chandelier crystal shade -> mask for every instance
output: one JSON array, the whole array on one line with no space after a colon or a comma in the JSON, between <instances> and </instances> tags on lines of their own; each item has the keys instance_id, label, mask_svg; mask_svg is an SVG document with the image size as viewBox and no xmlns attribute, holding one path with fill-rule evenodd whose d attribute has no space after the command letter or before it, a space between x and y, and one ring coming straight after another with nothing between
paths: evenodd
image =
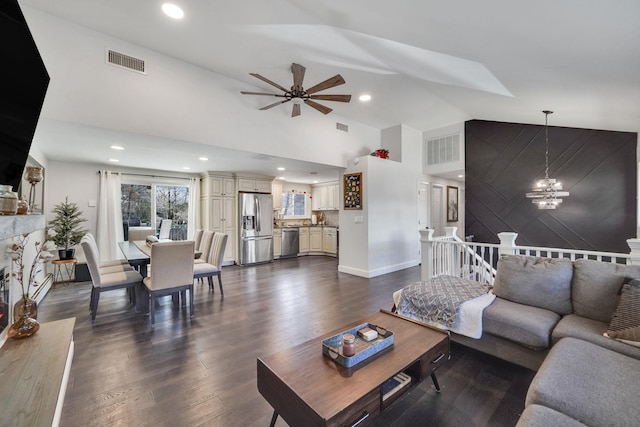
<instances>
[{"instance_id":1,"label":"chandelier crystal shade","mask_svg":"<svg viewBox=\"0 0 640 427\"><path fill-rule=\"evenodd\" d=\"M532 190L532 192L526 193L526 197L533 199L532 203L537 204L539 209L555 209L562 201L562 197L568 197L570 192L562 191L562 184L555 179L549 178L548 167L549 140L548 135L548 115L553 113L554 111L544 110L545 118L545 178L537 181Z\"/></svg>"}]
</instances>

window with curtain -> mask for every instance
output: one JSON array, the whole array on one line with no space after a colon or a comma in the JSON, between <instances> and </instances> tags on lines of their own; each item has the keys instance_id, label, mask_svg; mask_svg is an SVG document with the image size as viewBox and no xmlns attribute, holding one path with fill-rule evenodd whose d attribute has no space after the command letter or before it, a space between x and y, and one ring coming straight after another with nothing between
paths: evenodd
<instances>
[{"instance_id":1,"label":"window with curtain","mask_svg":"<svg viewBox=\"0 0 640 427\"><path fill-rule=\"evenodd\" d=\"M283 192L281 198L281 207L280 214L286 217L308 217L307 210L307 195L303 193L289 192Z\"/></svg>"},{"instance_id":2,"label":"window with curtain","mask_svg":"<svg viewBox=\"0 0 640 427\"><path fill-rule=\"evenodd\" d=\"M123 182L121 186L121 201L123 221L125 228L132 227L151 227L158 231L162 219L168 219L172 220L170 236L171 240L187 240L189 209L189 183L184 180L178 180L172 183L170 179L164 179L155 183L152 179L157 177L145 177L123 176Z\"/></svg>"}]
</instances>

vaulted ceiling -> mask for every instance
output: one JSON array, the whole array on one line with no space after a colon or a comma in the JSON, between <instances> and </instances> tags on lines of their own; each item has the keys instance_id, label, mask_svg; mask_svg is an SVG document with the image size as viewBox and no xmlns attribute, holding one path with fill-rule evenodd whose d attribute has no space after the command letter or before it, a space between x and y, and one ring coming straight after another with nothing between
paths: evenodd
<instances>
[{"instance_id":1,"label":"vaulted ceiling","mask_svg":"<svg viewBox=\"0 0 640 427\"><path fill-rule=\"evenodd\" d=\"M431 0L357 0L343 1L283 0L264 1L176 0L186 17L175 21L161 13L161 1L99 0L19 0L53 79L42 116L38 145L47 157L106 163L109 153L100 148L113 140L130 141L138 148L124 165L144 168L143 156L152 150L158 169L179 170L182 164L173 142L181 141L180 154L212 153L208 157L226 159L226 167L245 168L260 172L293 158L291 180L306 181L309 169L332 170L380 143L374 137L380 129L402 124L424 131L473 119L540 124L543 120L541 109L555 110L549 125L638 132L640 125L640 4L637 0L581 0L522 2L503 0L462 0L447 2ZM184 111L210 109L214 123L191 112L199 120L182 119L183 128L151 108L135 114L156 117L152 123L145 118L138 120L130 108L150 90L142 84L127 84L126 101L115 104L116 98L100 92L115 89L97 80L94 67L104 67L104 49L113 47L147 57L149 79L160 73L153 66L175 62L189 68L189 73L176 72L170 87L155 87L154 92L179 90L202 79L202 90L184 106ZM290 68L292 61L306 66L305 88L339 73L347 83L322 93L353 94L351 103L321 102L334 110L326 116L303 104L301 117L291 118L291 102L262 112L257 109L277 100L268 97L240 95L240 90L280 93L278 89L249 75L255 72L287 88L293 83ZM332 154L322 154L323 142L334 138L324 128L337 122L347 124L354 133L337 144L325 146ZM103 49L97 64L85 45L74 46L79 38L90 39ZM246 140L263 133L265 141L230 141L228 135L236 133ZM190 172L212 169L217 165L194 164ZM259 132L244 135L244 127L261 126ZM373 100L361 103L357 96L367 93ZM297 148L307 140L312 147ZM293 178L297 166L302 176Z\"/></svg>"}]
</instances>

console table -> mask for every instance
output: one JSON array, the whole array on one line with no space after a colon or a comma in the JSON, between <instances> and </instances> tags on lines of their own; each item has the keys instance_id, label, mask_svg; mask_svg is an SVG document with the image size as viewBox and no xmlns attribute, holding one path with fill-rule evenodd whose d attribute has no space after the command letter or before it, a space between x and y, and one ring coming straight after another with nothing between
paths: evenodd
<instances>
[{"instance_id":1,"label":"console table","mask_svg":"<svg viewBox=\"0 0 640 427\"><path fill-rule=\"evenodd\" d=\"M2 410L1 419L11 420L10 425L38 427L58 426L60 418L74 350L73 333L75 317L41 324L38 332L30 337L22 339L8 339L0 349L0 406Z\"/></svg>"}]
</instances>

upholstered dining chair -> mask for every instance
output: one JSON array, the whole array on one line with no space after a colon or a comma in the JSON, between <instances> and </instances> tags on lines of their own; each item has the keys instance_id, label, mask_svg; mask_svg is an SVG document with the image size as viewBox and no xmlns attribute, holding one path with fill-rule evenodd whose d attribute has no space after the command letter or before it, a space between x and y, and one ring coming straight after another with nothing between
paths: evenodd
<instances>
[{"instance_id":1,"label":"upholstered dining chair","mask_svg":"<svg viewBox=\"0 0 640 427\"><path fill-rule=\"evenodd\" d=\"M132 266L130 266L127 260L116 260L102 261L99 252L98 248L97 243L94 236L90 233L86 233L84 237L89 243L97 260L100 271L103 274L107 273L111 273L130 270L134 270Z\"/></svg>"},{"instance_id":2,"label":"upholstered dining chair","mask_svg":"<svg viewBox=\"0 0 640 427\"><path fill-rule=\"evenodd\" d=\"M84 252L92 282L89 311L93 322L96 317L98 305L101 293L107 291L126 288L130 291L128 293L131 304L136 302L136 294L135 289L142 286L142 278L138 272L132 269L126 269L115 266L109 267L111 272L102 272L100 268L98 254L93 249L89 237L85 236L81 241L81 246Z\"/></svg>"},{"instance_id":3,"label":"upholstered dining chair","mask_svg":"<svg viewBox=\"0 0 640 427\"><path fill-rule=\"evenodd\" d=\"M210 289L215 289L213 282L213 277L214 275L218 277L219 284L221 295L224 296L221 275L221 271L228 235L224 233L215 232L213 235L207 257L203 262L194 262L194 277L199 279L207 277Z\"/></svg>"},{"instance_id":4,"label":"upholstered dining chair","mask_svg":"<svg viewBox=\"0 0 640 427\"><path fill-rule=\"evenodd\" d=\"M178 292L182 295L182 306L185 306L186 296L186 291L190 292L189 299L190 317L194 316L193 286L194 250L194 241L169 241L154 243L151 247L151 275L142 280L149 294L151 325L155 326L155 299L161 296L172 295Z\"/></svg>"},{"instance_id":5,"label":"upholstered dining chair","mask_svg":"<svg viewBox=\"0 0 640 427\"><path fill-rule=\"evenodd\" d=\"M213 241L214 232L212 231L204 230L200 242L199 251L201 252L201 256L195 260L195 264L202 263L206 263L209 256L209 253L211 249L212 239Z\"/></svg>"},{"instance_id":6,"label":"upholstered dining chair","mask_svg":"<svg viewBox=\"0 0 640 427\"><path fill-rule=\"evenodd\" d=\"M201 244L202 238L204 231L203 229L197 229L194 234L194 239L193 237L195 251L201 251Z\"/></svg>"},{"instance_id":7,"label":"upholstered dining chair","mask_svg":"<svg viewBox=\"0 0 640 427\"><path fill-rule=\"evenodd\" d=\"M172 222L172 220L168 219L163 219L160 226L158 238L162 240L165 240L170 239L170 234Z\"/></svg>"}]
</instances>

